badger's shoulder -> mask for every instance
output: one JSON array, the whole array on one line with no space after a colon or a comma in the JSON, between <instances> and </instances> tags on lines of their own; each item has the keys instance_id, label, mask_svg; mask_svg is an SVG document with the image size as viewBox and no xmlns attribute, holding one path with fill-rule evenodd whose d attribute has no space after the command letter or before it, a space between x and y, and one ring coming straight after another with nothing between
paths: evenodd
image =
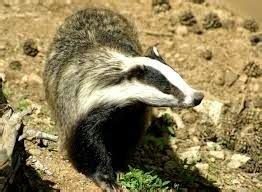
<instances>
[{"instance_id":1,"label":"badger's shoulder","mask_svg":"<svg viewBox=\"0 0 262 192\"><path fill-rule=\"evenodd\" d=\"M64 23L60 26L54 39L53 46L59 51L63 51L67 50L67 52L79 53L88 49L93 48L104 46L117 50L126 54L135 55L141 54L141 47L138 41L137 33L134 27L134 25L123 16L117 13L107 9L101 9L89 8L87 9L81 10L70 16L66 18Z\"/></svg>"}]
</instances>

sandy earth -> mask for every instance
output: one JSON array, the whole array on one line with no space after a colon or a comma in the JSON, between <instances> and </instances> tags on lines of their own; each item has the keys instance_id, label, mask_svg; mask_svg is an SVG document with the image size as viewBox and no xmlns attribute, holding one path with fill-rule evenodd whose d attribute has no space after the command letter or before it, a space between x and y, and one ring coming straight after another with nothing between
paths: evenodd
<instances>
[{"instance_id":1,"label":"sandy earth","mask_svg":"<svg viewBox=\"0 0 262 192\"><path fill-rule=\"evenodd\" d=\"M181 190L194 191L202 190L210 191L206 183L212 182L212 186L227 191L239 190L254 191L261 189L261 134L262 119L261 115L262 99L262 42L255 45L250 42L250 37L260 32L251 32L243 27L245 19L240 17L221 6L213 5L211 0L203 4L197 4L187 1L172 0L170 4L172 9L160 13L156 13L157 8L153 8L150 0L119 1L115 0L103 0L99 1L91 0L50 0L46 1L34 0L21 1L11 0L5 0L0 2L0 71L6 75L5 88L10 104L18 108L30 105L36 106L38 110L24 121L28 127L38 129L55 134L54 123L51 119L47 105L45 101L41 77L47 49L57 27L61 24L65 17L77 10L87 7L93 6L110 8L132 19L138 29L141 42L144 49L151 45L158 44L159 49L165 60L177 70L193 87L203 90L206 94L207 100L220 102L224 107L218 125L206 117L202 110L174 110L175 114L182 120L185 127L181 129L175 125L176 139L170 143L170 151L180 157L183 152L189 149L196 149L200 157L197 159L200 176L205 179L198 180L196 185L188 186L181 184ZM69 163L58 154L56 144L50 143L47 148L42 148L31 142L26 142L27 151L31 154L28 161L28 176L37 191L100 191L89 179L74 170ZM211 29L203 29L203 18L210 12L215 13L220 19L222 27ZM25 55L23 45L28 39L34 39L39 53L34 57ZM242 168L233 168L227 165L231 162L234 154L241 154L250 159ZM214 149L206 144L210 142L219 143L219 149ZM172 163L171 155L161 163L165 170L168 161ZM176 183L177 177L170 175L169 179ZM195 19L188 19L189 10L193 14ZM212 27L214 21L207 20L207 25ZM218 151L214 153L221 155L214 155L212 151ZM36 165L38 170L33 169Z\"/></svg>"}]
</instances>

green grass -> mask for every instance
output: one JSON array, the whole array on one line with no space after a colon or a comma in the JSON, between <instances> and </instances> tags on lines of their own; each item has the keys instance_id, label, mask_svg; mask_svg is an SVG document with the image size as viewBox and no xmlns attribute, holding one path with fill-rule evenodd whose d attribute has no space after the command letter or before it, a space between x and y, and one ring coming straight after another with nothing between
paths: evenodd
<instances>
[{"instance_id":1,"label":"green grass","mask_svg":"<svg viewBox=\"0 0 262 192\"><path fill-rule=\"evenodd\" d=\"M170 181L164 181L157 175L152 171L148 172L144 172L144 171L139 169L133 168L129 166L129 171L120 177L119 181L118 181L121 185L126 187L128 190L133 191L164 191L162 192L169 190L168 183L169 185Z\"/></svg>"},{"instance_id":2,"label":"green grass","mask_svg":"<svg viewBox=\"0 0 262 192\"><path fill-rule=\"evenodd\" d=\"M30 106L30 102L26 99L22 99L18 102L17 106L17 110L20 111L22 111L26 109Z\"/></svg>"}]
</instances>

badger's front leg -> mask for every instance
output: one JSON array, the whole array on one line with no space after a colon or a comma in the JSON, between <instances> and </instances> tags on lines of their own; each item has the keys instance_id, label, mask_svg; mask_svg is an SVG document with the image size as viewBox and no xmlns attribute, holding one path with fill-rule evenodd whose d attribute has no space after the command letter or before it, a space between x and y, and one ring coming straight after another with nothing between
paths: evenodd
<instances>
[{"instance_id":1,"label":"badger's front leg","mask_svg":"<svg viewBox=\"0 0 262 192\"><path fill-rule=\"evenodd\" d=\"M112 164L112 159L111 154L105 144L104 129L104 125L107 118L104 116L99 116L102 114L94 114L79 121L70 141L70 146L68 150L70 159L76 168L81 172L86 175L91 177L95 183L99 186L105 191L120 191L120 190L116 183L116 175L113 169Z\"/></svg>"}]
</instances>

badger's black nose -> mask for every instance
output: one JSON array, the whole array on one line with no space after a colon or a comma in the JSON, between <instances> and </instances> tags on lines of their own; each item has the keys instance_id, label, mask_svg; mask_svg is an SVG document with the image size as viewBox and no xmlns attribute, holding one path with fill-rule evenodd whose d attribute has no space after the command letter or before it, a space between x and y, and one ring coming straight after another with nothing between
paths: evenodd
<instances>
[{"instance_id":1,"label":"badger's black nose","mask_svg":"<svg viewBox=\"0 0 262 192\"><path fill-rule=\"evenodd\" d=\"M195 94L194 92L193 98L193 102L194 106L196 106L200 104L204 97L204 94L200 92L196 92Z\"/></svg>"}]
</instances>

